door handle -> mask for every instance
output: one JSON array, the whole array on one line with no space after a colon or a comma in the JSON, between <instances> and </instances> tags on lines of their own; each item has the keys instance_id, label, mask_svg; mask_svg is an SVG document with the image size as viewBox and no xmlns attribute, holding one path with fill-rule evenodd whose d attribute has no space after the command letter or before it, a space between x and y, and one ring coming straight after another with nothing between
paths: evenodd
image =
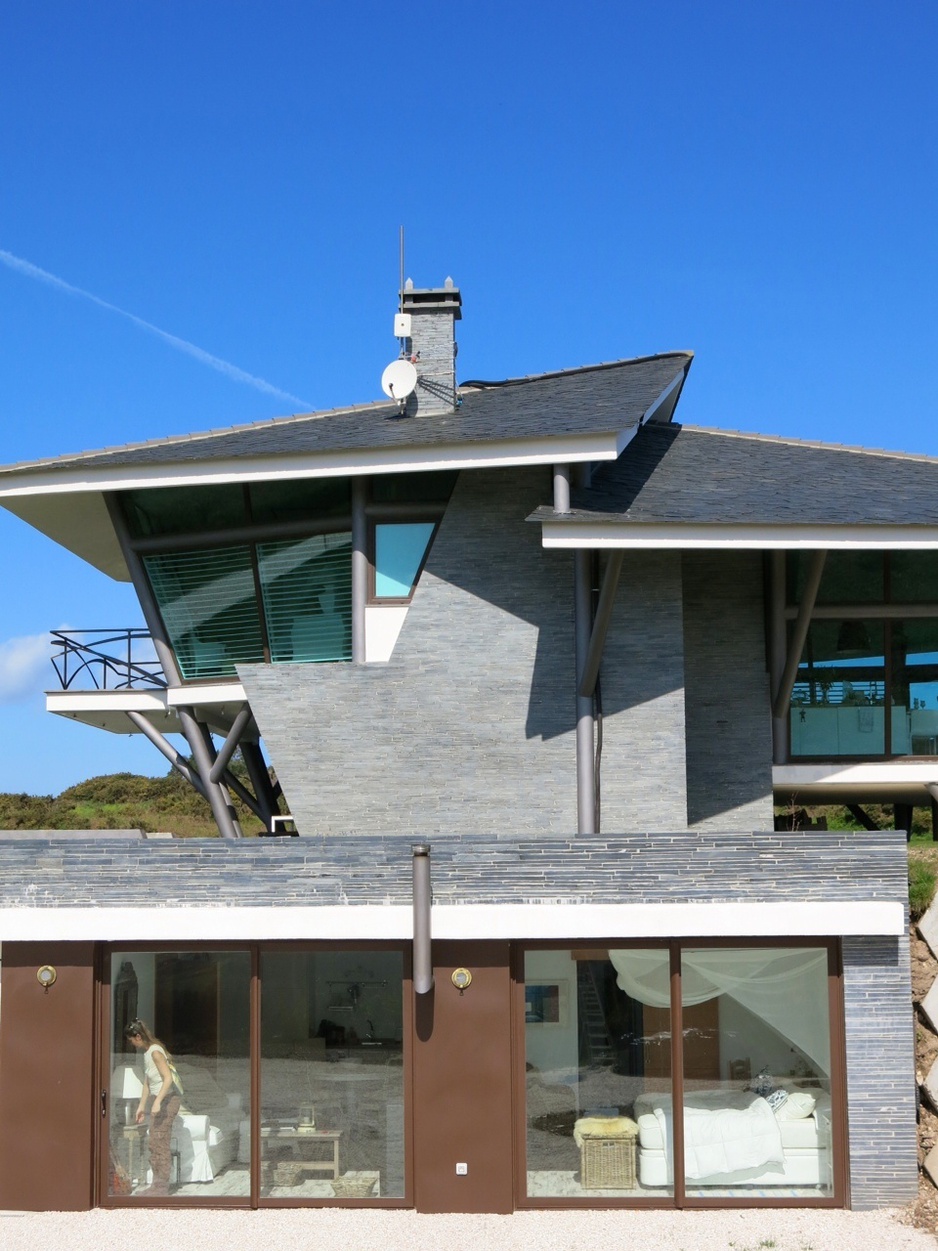
<instances>
[{"instance_id":1,"label":"door handle","mask_svg":"<svg viewBox=\"0 0 938 1251\"><path fill-rule=\"evenodd\" d=\"M101 1109L101 1114L102 1118L106 1118L107 1114L107 1089L102 1089L100 1093Z\"/></svg>"}]
</instances>

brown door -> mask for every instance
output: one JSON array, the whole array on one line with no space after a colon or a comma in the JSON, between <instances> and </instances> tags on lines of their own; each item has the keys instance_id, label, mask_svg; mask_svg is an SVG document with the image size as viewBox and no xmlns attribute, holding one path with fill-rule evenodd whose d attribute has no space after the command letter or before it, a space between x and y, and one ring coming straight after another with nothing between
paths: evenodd
<instances>
[{"instance_id":1,"label":"brown door","mask_svg":"<svg viewBox=\"0 0 938 1251\"><path fill-rule=\"evenodd\" d=\"M28 942L3 944L2 1013L0 1020L0 1208L31 1210L85 1210L93 1205L95 1103L94 1098L94 949L91 943ZM45 989L36 978L42 965L53 968L55 981Z\"/></svg>"},{"instance_id":2,"label":"brown door","mask_svg":"<svg viewBox=\"0 0 938 1251\"><path fill-rule=\"evenodd\" d=\"M433 948L435 987L429 994L415 997L414 1092L414 1188L416 1208L424 1212L509 1212L513 1210L512 1165L511 998L508 943L436 942ZM470 970L472 983L462 992L453 985L452 974L459 967Z\"/></svg>"}]
</instances>

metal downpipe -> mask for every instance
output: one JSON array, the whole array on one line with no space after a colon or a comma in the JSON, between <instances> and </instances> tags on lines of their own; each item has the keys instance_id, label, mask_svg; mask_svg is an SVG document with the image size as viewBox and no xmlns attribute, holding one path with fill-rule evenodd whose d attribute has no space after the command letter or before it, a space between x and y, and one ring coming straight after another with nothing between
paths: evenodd
<instances>
[{"instance_id":1,"label":"metal downpipe","mask_svg":"<svg viewBox=\"0 0 938 1251\"><path fill-rule=\"evenodd\" d=\"M430 845L425 842L412 845L413 899L413 982L415 994L421 995L429 993L434 987L431 933L431 905L432 899L430 861Z\"/></svg>"}]
</instances>

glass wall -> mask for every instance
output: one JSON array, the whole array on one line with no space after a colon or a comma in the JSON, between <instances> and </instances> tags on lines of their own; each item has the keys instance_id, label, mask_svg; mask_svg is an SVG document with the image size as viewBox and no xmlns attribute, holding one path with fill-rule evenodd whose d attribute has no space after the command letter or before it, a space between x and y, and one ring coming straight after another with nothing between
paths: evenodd
<instances>
[{"instance_id":1,"label":"glass wall","mask_svg":"<svg viewBox=\"0 0 938 1251\"><path fill-rule=\"evenodd\" d=\"M818 1198L833 1194L831 1119L831 1070L827 948L708 948L685 948L681 960L682 1005L684 1017L684 1172L687 1197L733 1197ZM702 1013L707 1024L689 1029L690 1013Z\"/></svg>"},{"instance_id":2,"label":"glass wall","mask_svg":"<svg viewBox=\"0 0 938 1251\"><path fill-rule=\"evenodd\" d=\"M833 1196L829 955L827 947L689 945L679 950L681 1093L672 1084L671 951L665 946L526 951L524 968L527 1197L667 1201L674 1196L676 1166L687 1199L825 1200ZM675 1141L675 1107L680 1106L681 1139Z\"/></svg>"},{"instance_id":3,"label":"glass wall","mask_svg":"<svg viewBox=\"0 0 938 1251\"><path fill-rule=\"evenodd\" d=\"M400 951L264 952L261 961L261 1196L286 1199L383 1198L404 1196L404 1095L402 994L403 958Z\"/></svg>"},{"instance_id":4,"label":"glass wall","mask_svg":"<svg viewBox=\"0 0 938 1251\"><path fill-rule=\"evenodd\" d=\"M633 1199L671 1195L674 1185L666 1164L671 1157L671 1121L656 1122L652 1109L671 1094L671 1040L668 950L527 950L524 961L527 1194L530 1198L564 1197ZM643 1002L635 996L631 976L639 964L656 989ZM643 1132L649 1146L642 1164L639 1151L640 1117L650 1114L652 1123ZM631 971L624 980L619 967Z\"/></svg>"},{"instance_id":5,"label":"glass wall","mask_svg":"<svg viewBox=\"0 0 938 1251\"><path fill-rule=\"evenodd\" d=\"M159 952L117 951L111 957L109 1136L108 1194L125 1198L164 1197L204 1199L250 1196L250 1081L249 1042L251 957L248 951Z\"/></svg>"},{"instance_id":6,"label":"glass wall","mask_svg":"<svg viewBox=\"0 0 938 1251\"><path fill-rule=\"evenodd\" d=\"M812 621L797 674L790 709L791 757L823 759L850 757L858 759L938 755L938 615L921 616L938 606L938 552L890 551L829 552L817 596L817 607L824 610L823 618ZM790 553L787 561L789 620L800 602L808 559L805 554ZM874 617L853 615L865 605L876 606ZM855 610L839 620L834 614L839 606Z\"/></svg>"}]
</instances>

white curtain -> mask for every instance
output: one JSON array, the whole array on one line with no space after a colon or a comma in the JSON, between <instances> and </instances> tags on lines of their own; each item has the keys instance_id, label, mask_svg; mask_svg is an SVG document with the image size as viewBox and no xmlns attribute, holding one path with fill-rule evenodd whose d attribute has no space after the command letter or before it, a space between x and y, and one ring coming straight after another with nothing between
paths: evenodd
<instances>
[{"instance_id":1,"label":"white curtain","mask_svg":"<svg viewBox=\"0 0 938 1251\"><path fill-rule=\"evenodd\" d=\"M682 950L682 1001L685 1006L696 1005L720 995L728 995L773 1028L819 1067L821 1075L830 1074L827 968L827 951L815 948L735 949L704 948ZM618 986L632 998L650 1006L665 1007L670 1005L669 953L660 949L610 950L609 957L616 970Z\"/></svg>"}]
</instances>

